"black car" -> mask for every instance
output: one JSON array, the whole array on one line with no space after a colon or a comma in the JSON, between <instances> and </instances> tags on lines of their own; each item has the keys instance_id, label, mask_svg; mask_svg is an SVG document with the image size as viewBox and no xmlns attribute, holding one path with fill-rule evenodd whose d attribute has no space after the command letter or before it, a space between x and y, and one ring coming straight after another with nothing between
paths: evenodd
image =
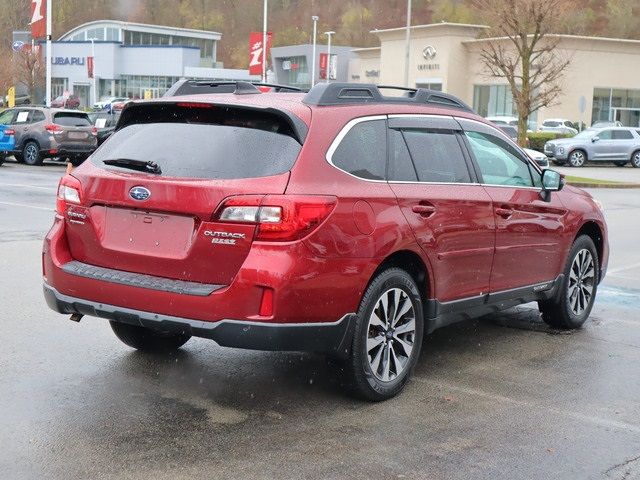
<instances>
[{"instance_id":1,"label":"black car","mask_svg":"<svg viewBox=\"0 0 640 480\"><path fill-rule=\"evenodd\" d=\"M98 145L101 145L105 140L111 136L115 129L115 127L120 116L120 112L111 113L107 112L94 112L88 114L92 123L97 129L97 135Z\"/></svg>"}]
</instances>

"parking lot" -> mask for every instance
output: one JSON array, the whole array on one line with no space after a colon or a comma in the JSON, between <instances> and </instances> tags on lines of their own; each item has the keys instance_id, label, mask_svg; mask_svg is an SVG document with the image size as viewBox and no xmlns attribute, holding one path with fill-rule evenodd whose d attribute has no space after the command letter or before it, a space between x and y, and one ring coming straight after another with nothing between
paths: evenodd
<instances>
[{"instance_id":1,"label":"parking lot","mask_svg":"<svg viewBox=\"0 0 640 480\"><path fill-rule=\"evenodd\" d=\"M42 240L52 221L57 182L66 167L54 164L32 168L9 161L0 168L0 291L2 346L0 353L0 477L8 479L76 479L97 478L164 479L188 477L311 479L341 478L366 479L418 478L435 479L640 479L640 263L638 210L640 189L597 189L590 192L604 204L610 231L611 256L609 274L601 286L591 318L582 330L571 333L550 330L540 319L535 305L527 305L485 318L444 328L427 337L413 380L399 397L376 405L348 398L340 387L340 375L323 357L310 354L245 351L219 347L210 341L194 338L175 356L136 353L115 339L106 320L85 317L79 325L48 309L42 297L40 256ZM601 175L624 175L623 181L636 181L640 168L598 168ZM573 175L592 176L587 170L570 170Z\"/></svg>"}]
</instances>

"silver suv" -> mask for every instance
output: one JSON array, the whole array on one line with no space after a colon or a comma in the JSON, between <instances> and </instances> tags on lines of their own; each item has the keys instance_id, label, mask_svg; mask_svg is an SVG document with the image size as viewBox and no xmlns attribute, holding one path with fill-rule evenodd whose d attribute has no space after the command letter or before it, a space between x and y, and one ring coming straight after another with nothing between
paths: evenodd
<instances>
[{"instance_id":1,"label":"silver suv","mask_svg":"<svg viewBox=\"0 0 640 480\"><path fill-rule=\"evenodd\" d=\"M6 110L0 113L0 125L10 125L15 132L15 148L8 154L13 154L17 161L31 165L40 165L45 158L53 158L68 159L75 165L79 164L91 154L97 147L97 130L90 121L87 113L75 110L71 110L41 107L19 107Z\"/></svg>"},{"instance_id":2,"label":"silver suv","mask_svg":"<svg viewBox=\"0 0 640 480\"><path fill-rule=\"evenodd\" d=\"M587 161L602 162L612 162L619 166L625 166L629 161L635 168L640 168L640 129L621 127L609 127L597 129L588 129L571 138L551 140L545 144L544 153L557 164L562 165L567 163L571 166L582 167Z\"/></svg>"}]
</instances>

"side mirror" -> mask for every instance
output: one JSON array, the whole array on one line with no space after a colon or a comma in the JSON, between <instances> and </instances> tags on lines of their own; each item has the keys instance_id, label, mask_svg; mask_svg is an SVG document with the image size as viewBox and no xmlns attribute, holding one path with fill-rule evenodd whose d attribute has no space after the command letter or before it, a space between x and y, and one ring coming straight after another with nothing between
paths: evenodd
<instances>
[{"instance_id":1,"label":"side mirror","mask_svg":"<svg viewBox=\"0 0 640 480\"><path fill-rule=\"evenodd\" d=\"M551 192L558 191L562 190L565 184L565 180L563 175L556 171L548 169L544 169L542 176L542 184L543 186L540 195L544 201L549 202L550 198Z\"/></svg>"},{"instance_id":2,"label":"side mirror","mask_svg":"<svg viewBox=\"0 0 640 480\"><path fill-rule=\"evenodd\" d=\"M593 136L595 137L592 137L591 141L593 142L591 143L594 143L600 140L601 139L597 136Z\"/></svg>"}]
</instances>

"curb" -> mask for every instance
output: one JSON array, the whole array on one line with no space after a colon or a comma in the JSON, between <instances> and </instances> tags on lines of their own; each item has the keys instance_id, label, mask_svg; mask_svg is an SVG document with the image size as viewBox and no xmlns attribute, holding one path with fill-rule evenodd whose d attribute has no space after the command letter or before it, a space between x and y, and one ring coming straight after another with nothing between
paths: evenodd
<instances>
[{"instance_id":1,"label":"curb","mask_svg":"<svg viewBox=\"0 0 640 480\"><path fill-rule=\"evenodd\" d=\"M640 188L640 184L630 183L603 183L571 182L567 182L567 184L575 187L582 188L593 188L616 189L636 189Z\"/></svg>"}]
</instances>

